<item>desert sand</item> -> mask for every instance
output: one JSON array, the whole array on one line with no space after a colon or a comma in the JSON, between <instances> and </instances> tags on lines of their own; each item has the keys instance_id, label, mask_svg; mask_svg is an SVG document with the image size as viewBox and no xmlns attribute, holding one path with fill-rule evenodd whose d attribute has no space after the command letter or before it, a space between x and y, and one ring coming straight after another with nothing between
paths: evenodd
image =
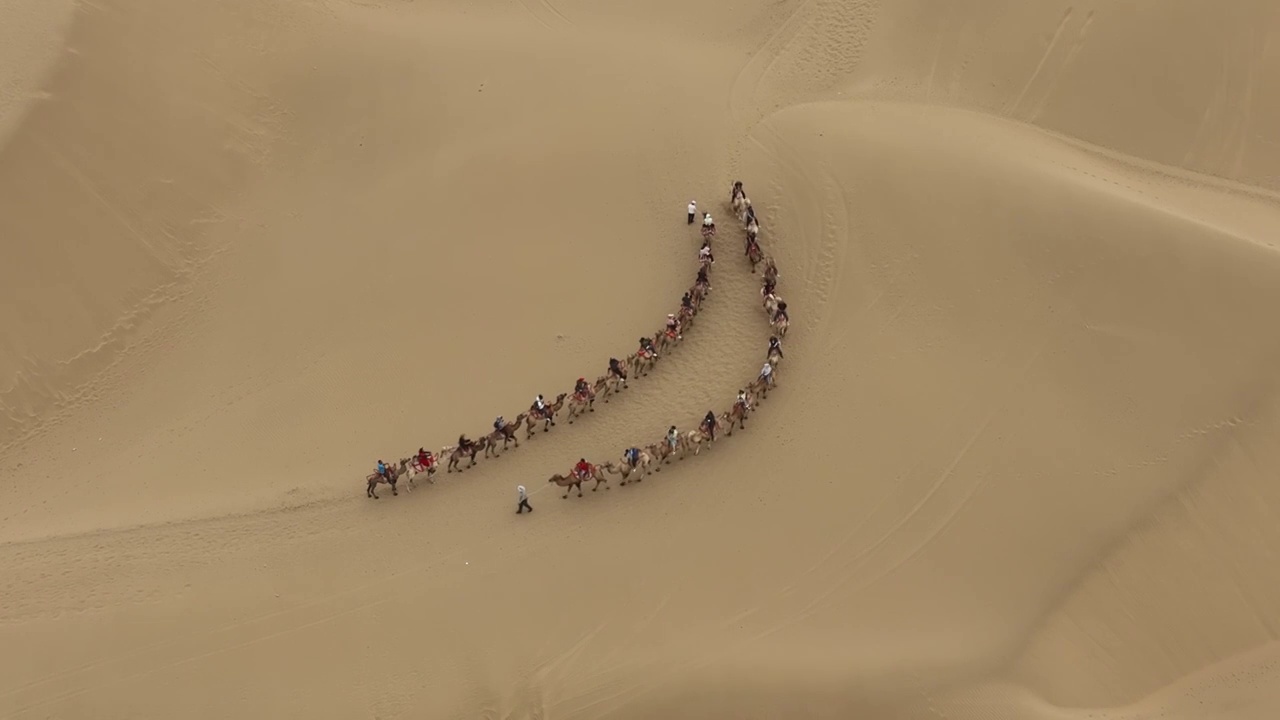
<instances>
[{"instance_id":1,"label":"desert sand","mask_svg":"<svg viewBox=\"0 0 1280 720\"><path fill-rule=\"evenodd\" d=\"M1280 7L1270 0L1203 2L760 0L592 2L585 0L9 1L0 11L0 718L398 718L1246 720L1280 715L1280 393L1280 93ZM684 342L612 403L468 471L373 502L363 492L374 462L440 446L597 374L659 326L693 278L698 237L683 217L691 197L722 221L713 291ZM723 408L759 369L769 332L726 205L732 180L745 182L793 315L779 387L734 437L636 484L564 499L545 480L583 456L602 461ZM530 488L534 514L515 515L517 484Z\"/></svg>"}]
</instances>

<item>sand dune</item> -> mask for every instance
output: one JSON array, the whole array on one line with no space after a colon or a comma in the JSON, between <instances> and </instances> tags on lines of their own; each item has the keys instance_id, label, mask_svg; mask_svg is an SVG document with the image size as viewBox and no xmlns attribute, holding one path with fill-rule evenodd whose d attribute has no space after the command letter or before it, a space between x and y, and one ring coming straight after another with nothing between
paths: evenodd
<instances>
[{"instance_id":1,"label":"sand dune","mask_svg":"<svg viewBox=\"0 0 1280 720\"><path fill-rule=\"evenodd\" d=\"M566 1L222 3L207 8L109 0L74 8L20 2L2 10L0 89L0 359L0 717L1021 718L1271 718L1280 707L1274 671L1280 592L1271 561L1278 550L1274 373L1280 351L1269 313L1280 299L1278 81L1272 3L956 3L815 1L606 4ZM451 442L601 372L657 327L693 278L697 235L682 218L691 196L721 220L712 292L685 342L610 404L464 473L376 503L361 496L372 462ZM561 500L545 481L583 456L602 461L729 404L760 365L769 333L725 203L732 179L746 182L793 313L780 387L736 436L635 485ZM534 515L514 515L516 484L533 490Z\"/></svg>"}]
</instances>

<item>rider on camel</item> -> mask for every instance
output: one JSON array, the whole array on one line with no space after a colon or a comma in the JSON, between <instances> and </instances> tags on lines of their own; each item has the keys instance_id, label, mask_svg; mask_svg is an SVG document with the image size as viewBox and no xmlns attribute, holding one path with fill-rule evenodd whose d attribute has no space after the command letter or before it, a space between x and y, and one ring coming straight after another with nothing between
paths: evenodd
<instances>
[{"instance_id":1,"label":"rider on camel","mask_svg":"<svg viewBox=\"0 0 1280 720\"><path fill-rule=\"evenodd\" d=\"M766 385L771 386L773 385L773 368L770 362L766 361L760 373L759 377Z\"/></svg>"},{"instance_id":2,"label":"rider on camel","mask_svg":"<svg viewBox=\"0 0 1280 720\"><path fill-rule=\"evenodd\" d=\"M620 361L616 358L609 358L609 373L624 381L626 378L620 365Z\"/></svg>"},{"instance_id":3,"label":"rider on camel","mask_svg":"<svg viewBox=\"0 0 1280 720\"><path fill-rule=\"evenodd\" d=\"M698 258L700 263L704 265L709 264L714 264L714 259L709 242L705 241L700 249Z\"/></svg>"},{"instance_id":4,"label":"rider on camel","mask_svg":"<svg viewBox=\"0 0 1280 720\"><path fill-rule=\"evenodd\" d=\"M580 479L586 479L590 477L592 473L592 467L584 458L580 458L579 462L575 466L573 472Z\"/></svg>"},{"instance_id":5,"label":"rider on camel","mask_svg":"<svg viewBox=\"0 0 1280 720\"><path fill-rule=\"evenodd\" d=\"M780 341L776 336L771 336L769 340L769 348L767 356L771 356L776 353L779 358L784 358L781 346Z\"/></svg>"},{"instance_id":6,"label":"rider on camel","mask_svg":"<svg viewBox=\"0 0 1280 720\"><path fill-rule=\"evenodd\" d=\"M417 456L417 460L419 465L424 468L430 467L433 459L430 451L426 451L425 448L420 447Z\"/></svg>"},{"instance_id":7,"label":"rider on camel","mask_svg":"<svg viewBox=\"0 0 1280 720\"><path fill-rule=\"evenodd\" d=\"M686 292L683 296L681 300L681 304L682 308L691 311L694 309L693 306L692 298L689 292Z\"/></svg>"},{"instance_id":8,"label":"rider on camel","mask_svg":"<svg viewBox=\"0 0 1280 720\"><path fill-rule=\"evenodd\" d=\"M540 417L545 416L546 407L543 396L540 394L536 396L535 400L531 406L531 412Z\"/></svg>"},{"instance_id":9,"label":"rider on camel","mask_svg":"<svg viewBox=\"0 0 1280 720\"><path fill-rule=\"evenodd\" d=\"M737 403L741 404L744 410L750 410L750 406L747 394L744 389L740 389L740 390L737 396Z\"/></svg>"},{"instance_id":10,"label":"rider on camel","mask_svg":"<svg viewBox=\"0 0 1280 720\"><path fill-rule=\"evenodd\" d=\"M741 197L745 197L745 190L741 181L735 181L732 188L731 195L731 203Z\"/></svg>"},{"instance_id":11,"label":"rider on camel","mask_svg":"<svg viewBox=\"0 0 1280 720\"><path fill-rule=\"evenodd\" d=\"M753 206L748 205L746 213L748 221L748 224L753 223L758 223Z\"/></svg>"},{"instance_id":12,"label":"rider on camel","mask_svg":"<svg viewBox=\"0 0 1280 720\"><path fill-rule=\"evenodd\" d=\"M389 470L384 461L380 459L377 461L376 474L384 478L389 482L391 481L389 474Z\"/></svg>"},{"instance_id":13,"label":"rider on camel","mask_svg":"<svg viewBox=\"0 0 1280 720\"><path fill-rule=\"evenodd\" d=\"M584 377L580 377L575 384L575 395L581 398L587 398L589 394L589 385Z\"/></svg>"},{"instance_id":14,"label":"rider on camel","mask_svg":"<svg viewBox=\"0 0 1280 720\"><path fill-rule=\"evenodd\" d=\"M666 439L669 446L672 451L676 449L679 439L679 434L677 429L674 425L669 428Z\"/></svg>"},{"instance_id":15,"label":"rider on camel","mask_svg":"<svg viewBox=\"0 0 1280 720\"><path fill-rule=\"evenodd\" d=\"M500 415L496 417L496 418L493 424L495 431L502 431L506 424L504 417Z\"/></svg>"},{"instance_id":16,"label":"rider on camel","mask_svg":"<svg viewBox=\"0 0 1280 720\"><path fill-rule=\"evenodd\" d=\"M702 423L702 428L713 442L715 438L716 417L713 411L709 410Z\"/></svg>"},{"instance_id":17,"label":"rider on camel","mask_svg":"<svg viewBox=\"0 0 1280 720\"><path fill-rule=\"evenodd\" d=\"M710 289L708 273L707 272L707 267L704 265L699 267L695 284L705 286L708 290Z\"/></svg>"},{"instance_id":18,"label":"rider on camel","mask_svg":"<svg viewBox=\"0 0 1280 720\"><path fill-rule=\"evenodd\" d=\"M473 441L467 438L465 434L459 435L458 444L458 449L464 452L470 452L474 445Z\"/></svg>"},{"instance_id":19,"label":"rider on camel","mask_svg":"<svg viewBox=\"0 0 1280 720\"><path fill-rule=\"evenodd\" d=\"M789 318L787 314L787 305L785 301L779 301L774 315L773 322L777 322L781 319L786 319L789 323Z\"/></svg>"},{"instance_id":20,"label":"rider on camel","mask_svg":"<svg viewBox=\"0 0 1280 720\"><path fill-rule=\"evenodd\" d=\"M666 325L666 332L670 337L677 338L680 336L680 332L679 321L674 314L668 314Z\"/></svg>"},{"instance_id":21,"label":"rider on camel","mask_svg":"<svg viewBox=\"0 0 1280 720\"><path fill-rule=\"evenodd\" d=\"M647 357L657 357L656 347L655 349L652 339L646 336L639 339L640 350L641 354Z\"/></svg>"},{"instance_id":22,"label":"rider on camel","mask_svg":"<svg viewBox=\"0 0 1280 720\"><path fill-rule=\"evenodd\" d=\"M776 282L766 277L763 282L762 292L762 296L766 297L773 294L776 288Z\"/></svg>"},{"instance_id":23,"label":"rider on camel","mask_svg":"<svg viewBox=\"0 0 1280 720\"><path fill-rule=\"evenodd\" d=\"M704 213L702 224L704 230L714 235L715 229L714 221L710 213Z\"/></svg>"},{"instance_id":24,"label":"rider on camel","mask_svg":"<svg viewBox=\"0 0 1280 720\"><path fill-rule=\"evenodd\" d=\"M638 463L639 455L639 449L635 447L631 447L625 451L624 455L627 461L632 468L635 468Z\"/></svg>"}]
</instances>

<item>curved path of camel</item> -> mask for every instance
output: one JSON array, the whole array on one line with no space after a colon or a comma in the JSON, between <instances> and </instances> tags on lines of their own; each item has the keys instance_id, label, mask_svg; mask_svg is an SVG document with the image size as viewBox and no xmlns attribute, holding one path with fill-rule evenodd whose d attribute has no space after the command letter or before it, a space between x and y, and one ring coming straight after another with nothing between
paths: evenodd
<instances>
[{"instance_id":1,"label":"curved path of camel","mask_svg":"<svg viewBox=\"0 0 1280 720\"><path fill-rule=\"evenodd\" d=\"M546 411L539 413L532 406L504 426L479 435L466 450L456 444L446 445L424 465L416 461L417 454L400 459L396 466L388 468L389 480L374 473L366 476L366 496L378 500L376 486L389 483L394 496L401 478L407 479L407 489L412 490L419 474L432 483L442 461L448 472L461 472L476 465L480 456L497 457L509 448L519 448L521 425L527 441L533 437L539 424L546 433L556 426L556 418L565 413L570 424L578 417L595 411L595 401L609 402L609 397L627 389L630 379L646 376L666 353L682 342L684 332L691 328L711 285L700 277L688 291L689 307L682 303L678 312L667 317L679 320L674 332L665 327L652 336L653 355L639 349L620 361L621 377L609 370L590 384L586 393L560 393L546 404ZM743 430L747 418L776 382L776 372L768 379L762 374L745 385L745 401L738 399L730 410L717 414L714 428L702 420L696 429L679 433L670 443L666 437L656 443L636 447L630 460L625 452L618 462L591 463L589 473L554 475L547 481L568 489L576 489L581 497L581 483L592 480L608 489L608 473L622 476L622 484L640 480L650 471L658 471L673 458L682 459L692 452L695 456L722 436L731 436L735 428ZM785 337L787 322L773 323L773 312L781 298L772 290L777 282L777 268L772 257L764 253L759 242L759 224L744 191L739 187L729 206L745 229L744 254L753 272L762 267L762 305L777 337ZM765 361L774 370L783 356L771 350ZM700 251L699 265L709 279L712 263L703 262ZM711 239L704 231L704 245L710 247Z\"/></svg>"}]
</instances>

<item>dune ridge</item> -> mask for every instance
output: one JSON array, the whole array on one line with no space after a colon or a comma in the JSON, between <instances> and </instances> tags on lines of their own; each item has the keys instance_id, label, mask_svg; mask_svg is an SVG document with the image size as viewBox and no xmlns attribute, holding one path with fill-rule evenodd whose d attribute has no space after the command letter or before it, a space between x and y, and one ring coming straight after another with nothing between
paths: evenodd
<instances>
[{"instance_id":1,"label":"dune ridge","mask_svg":"<svg viewBox=\"0 0 1280 720\"><path fill-rule=\"evenodd\" d=\"M0 717L149 717L966 718L1259 720L1275 716L1276 532L1274 369L1280 350L1267 310L1277 303L1280 167L1273 3L1125 5L1084 0L931 3L802 0L604 5L577 0L416 3L322 0L189 6L97 0L55 20L66 6L11 4L0 11L0 87L0 396ZM698 243L683 208L721 203L725 177L747 180L796 321L787 337L787 379L727 452L700 453L637 487L512 513L517 484L541 492L546 474L584 458L618 458L629 438L661 436L673 419L701 417L760 371L759 278L725 255L694 332L621 404L569 433L546 433L508 461L377 504L355 496L376 457L490 423L493 410L598 367L602 348L629 346L684 288L678 267Z\"/></svg>"}]
</instances>

